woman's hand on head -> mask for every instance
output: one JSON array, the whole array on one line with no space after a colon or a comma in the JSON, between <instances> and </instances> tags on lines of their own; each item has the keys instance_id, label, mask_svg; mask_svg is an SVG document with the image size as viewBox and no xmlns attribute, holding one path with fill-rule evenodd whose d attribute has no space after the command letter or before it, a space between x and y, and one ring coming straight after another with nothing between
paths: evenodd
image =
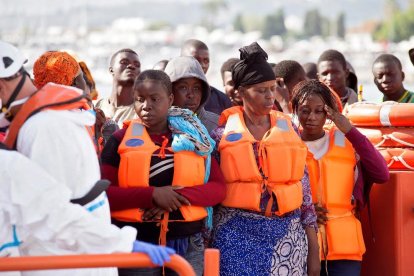
<instances>
[{"instance_id":1,"label":"woman's hand on head","mask_svg":"<svg viewBox=\"0 0 414 276\"><path fill-rule=\"evenodd\" d=\"M327 113L327 118L333 121L337 128L345 134L349 132L352 128L353 127L349 120L341 113L333 109L327 105L325 104L324 108Z\"/></svg>"},{"instance_id":2,"label":"woman's hand on head","mask_svg":"<svg viewBox=\"0 0 414 276\"><path fill-rule=\"evenodd\" d=\"M191 205L189 201L178 193L174 191L174 187L170 186L165 186L163 187L154 187L153 197L153 201L156 206L161 208L169 212L171 212L178 209L179 208L183 205Z\"/></svg>"}]
</instances>

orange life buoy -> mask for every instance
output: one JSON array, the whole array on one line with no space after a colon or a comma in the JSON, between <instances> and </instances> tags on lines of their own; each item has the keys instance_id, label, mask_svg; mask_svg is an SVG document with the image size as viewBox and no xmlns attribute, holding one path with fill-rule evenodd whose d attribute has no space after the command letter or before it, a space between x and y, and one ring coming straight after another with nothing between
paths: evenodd
<instances>
[{"instance_id":1,"label":"orange life buoy","mask_svg":"<svg viewBox=\"0 0 414 276\"><path fill-rule=\"evenodd\" d=\"M380 128L358 128L359 131L369 139L374 146L379 147L404 147L402 148L409 147L414 148L414 127L382 127Z\"/></svg>"},{"instance_id":2,"label":"orange life buoy","mask_svg":"<svg viewBox=\"0 0 414 276\"><path fill-rule=\"evenodd\" d=\"M414 149L410 148L380 148L379 151L382 155L386 161L389 169L392 170L414 170Z\"/></svg>"},{"instance_id":3,"label":"orange life buoy","mask_svg":"<svg viewBox=\"0 0 414 276\"><path fill-rule=\"evenodd\" d=\"M345 116L356 126L414 126L414 103L400 103L388 101L380 104L373 103L359 102L348 106L344 112Z\"/></svg>"}]
</instances>

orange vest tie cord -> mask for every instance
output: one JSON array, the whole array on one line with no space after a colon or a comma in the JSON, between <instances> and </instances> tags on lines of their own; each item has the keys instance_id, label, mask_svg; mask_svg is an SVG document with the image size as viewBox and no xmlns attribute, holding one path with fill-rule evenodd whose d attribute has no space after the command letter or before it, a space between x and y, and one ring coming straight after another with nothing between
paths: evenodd
<instances>
[{"instance_id":1,"label":"orange vest tie cord","mask_svg":"<svg viewBox=\"0 0 414 276\"><path fill-rule=\"evenodd\" d=\"M362 234L361 224L354 214L354 206L352 202L352 196L354 185L354 171L356 163L355 151L350 142L346 139L344 134L334 127L329 133L329 148L326 154L320 160L315 160L312 153L308 152L307 163L312 192L313 202L317 203L328 210L326 225L320 225L318 235L321 251L321 260L338 260L342 259L353 260L362 260L362 256L365 251L365 247Z\"/></svg>"},{"instance_id":2,"label":"orange vest tie cord","mask_svg":"<svg viewBox=\"0 0 414 276\"><path fill-rule=\"evenodd\" d=\"M261 212L260 205L260 200L263 189L268 189L272 202L275 195L278 205L278 211L274 214L281 215L294 210L301 206L303 199L302 185L300 181L303 177L306 159L306 147L292 127L290 118L282 113L274 111L270 112L271 128L259 143L259 167L257 164L252 144L258 143L250 133L245 125L242 108L238 107L226 109L226 114L222 114L221 121L226 122L223 136L219 144L220 158L220 165L227 184L227 198L222 202L223 206L238 208ZM266 215L271 215L271 206L267 205Z\"/></svg>"},{"instance_id":3,"label":"orange vest tie cord","mask_svg":"<svg viewBox=\"0 0 414 276\"><path fill-rule=\"evenodd\" d=\"M15 148L16 141L18 136L18 132L27 119L38 112L48 109L51 110L68 110L81 109L88 110L89 108L86 97L82 92L82 91L76 88L49 83L39 90L30 97L22 107L14 118L10 126L5 142L6 145L11 148Z\"/></svg>"}]
</instances>

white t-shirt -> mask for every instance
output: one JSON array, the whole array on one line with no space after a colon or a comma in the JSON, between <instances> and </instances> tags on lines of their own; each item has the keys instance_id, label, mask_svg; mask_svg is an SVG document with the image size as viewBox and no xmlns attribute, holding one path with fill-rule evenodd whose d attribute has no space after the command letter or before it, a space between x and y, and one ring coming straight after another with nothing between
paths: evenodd
<instances>
[{"instance_id":1,"label":"white t-shirt","mask_svg":"<svg viewBox=\"0 0 414 276\"><path fill-rule=\"evenodd\" d=\"M100 109L104 112L106 117L113 119L118 125L120 129L122 129L124 120L125 121L130 120L138 118L134 108L134 104L128 106L124 106L116 107L111 103L109 98L103 98L105 99L100 99L96 104L95 106Z\"/></svg>"}]
</instances>

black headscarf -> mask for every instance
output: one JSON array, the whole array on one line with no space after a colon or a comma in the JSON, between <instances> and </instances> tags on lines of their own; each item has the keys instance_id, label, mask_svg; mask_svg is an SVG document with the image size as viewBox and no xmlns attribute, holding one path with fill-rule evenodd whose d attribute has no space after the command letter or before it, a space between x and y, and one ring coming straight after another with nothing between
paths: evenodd
<instances>
[{"instance_id":1,"label":"black headscarf","mask_svg":"<svg viewBox=\"0 0 414 276\"><path fill-rule=\"evenodd\" d=\"M240 59L242 60L235 64L232 70L232 81L233 79L235 90L240 86L246 86L272 80L275 80L275 75L270 65L267 61L268 55L260 46L256 41L250 45L243 47L239 49L240 53Z\"/></svg>"}]
</instances>

